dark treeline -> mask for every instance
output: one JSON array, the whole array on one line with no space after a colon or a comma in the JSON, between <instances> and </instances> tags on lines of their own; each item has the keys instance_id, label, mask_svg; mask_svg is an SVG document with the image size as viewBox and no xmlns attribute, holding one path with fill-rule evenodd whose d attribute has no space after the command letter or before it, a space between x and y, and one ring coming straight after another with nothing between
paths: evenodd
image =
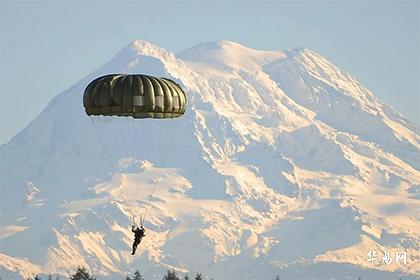
<instances>
[{"instance_id":1,"label":"dark treeline","mask_svg":"<svg viewBox=\"0 0 420 280\"><path fill-rule=\"evenodd\" d=\"M184 276L179 276L175 270L167 270L166 274L163 276L162 280L205 280L201 273L198 273L194 276L190 277L188 273L184 274ZM83 267L78 267L75 273L69 276L70 280L96 280L96 277L90 274L87 268ZM128 275L124 280L146 280L141 273L137 270L132 276ZM43 280L40 276L37 275L33 278L29 278L26 280ZM54 278L49 274L47 280L61 280L58 276ZM277 276L272 280L281 280L279 276ZM214 280L213 278L210 280ZM0 279L1 280L1 276Z\"/></svg>"},{"instance_id":2,"label":"dark treeline","mask_svg":"<svg viewBox=\"0 0 420 280\"><path fill-rule=\"evenodd\" d=\"M168 270L164 276L163 276L162 280L205 280L201 273L198 273L191 279L187 272L183 277L179 276L175 270ZM96 280L96 277L90 274L86 267L78 267L75 273L69 276L70 280ZM133 276L128 275L124 280L146 280L141 273L137 270ZM33 278L29 278L26 280L43 280L38 274ZM58 277L53 278L51 274L49 274L47 280L60 280L60 278Z\"/></svg>"}]
</instances>

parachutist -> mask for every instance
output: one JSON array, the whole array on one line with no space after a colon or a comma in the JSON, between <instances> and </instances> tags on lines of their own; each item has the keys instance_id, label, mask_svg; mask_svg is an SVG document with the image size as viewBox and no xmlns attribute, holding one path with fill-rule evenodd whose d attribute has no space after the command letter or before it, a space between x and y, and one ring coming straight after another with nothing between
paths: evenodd
<instances>
[{"instance_id":1,"label":"parachutist","mask_svg":"<svg viewBox=\"0 0 420 280\"><path fill-rule=\"evenodd\" d=\"M169 121L169 120L182 117L187 109L187 95L178 83L170 79L162 77L156 77L140 74L111 74L96 78L86 87L83 96L83 104L86 113L91 119L105 152L110 160L150 156L152 161L163 160L168 155L180 122ZM145 229L133 226L132 230L135 234L132 254L134 254L144 235ZM142 225L147 217L147 210L152 202L153 194L157 188L155 186L145 207L146 211L142 219ZM139 175L133 185L138 189L143 185ZM151 122L150 119L160 120Z\"/></svg>"},{"instance_id":2,"label":"parachutist","mask_svg":"<svg viewBox=\"0 0 420 280\"><path fill-rule=\"evenodd\" d=\"M142 226L135 228L134 224L132 227L132 231L135 235L134 241L132 247L132 255L134 255L138 245L140 244L142 239L145 235L145 230L143 226Z\"/></svg>"}]
</instances>

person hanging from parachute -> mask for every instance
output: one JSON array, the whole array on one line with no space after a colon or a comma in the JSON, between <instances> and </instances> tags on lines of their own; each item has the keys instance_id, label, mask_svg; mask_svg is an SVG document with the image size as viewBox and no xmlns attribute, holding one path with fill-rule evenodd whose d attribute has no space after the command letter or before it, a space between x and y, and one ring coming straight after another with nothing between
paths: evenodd
<instances>
[{"instance_id":1,"label":"person hanging from parachute","mask_svg":"<svg viewBox=\"0 0 420 280\"><path fill-rule=\"evenodd\" d=\"M157 120L149 123L154 130L161 131L155 128L158 123L182 117L187 110L187 96L179 84L167 78L138 74L113 74L95 78L86 88L83 97L83 104L86 114L91 118L96 130L96 124L101 125L104 135L98 135L105 151L111 152L110 158L114 158L118 161L122 158L115 152L121 144L127 151L124 155L132 157L137 149L155 149L157 154L167 155L169 149L165 150L165 143L171 141L157 141L164 136L158 134L159 139L153 138L145 126L131 131L124 126L124 119L131 119L140 124L149 120ZM132 231L134 235L134 241L132 247L132 256L145 235L143 224L147 214L146 210L139 227L136 227L133 220ZM172 127L176 133L176 126L167 124L168 134ZM138 144L129 149L128 143ZM113 130L114 125L119 126L120 130ZM123 119L120 123L115 121ZM130 135L135 138L125 137ZM140 180L137 185L141 185Z\"/></svg>"},{"instance_id":2,"label":"person hanging from parachute","mask_svg":"<svg viewBox=\"0 0 420 280\"><path fill-rule=\"evenodd\" d=\"M134 255L136 251L138 245L141 243L142 239L145 235L145 230L142 224L140 227L135 227L135 225L132 226L132 231L134 234L134 241L132 247L132 253L130 254Z\"/></svg>"}]
</instances>

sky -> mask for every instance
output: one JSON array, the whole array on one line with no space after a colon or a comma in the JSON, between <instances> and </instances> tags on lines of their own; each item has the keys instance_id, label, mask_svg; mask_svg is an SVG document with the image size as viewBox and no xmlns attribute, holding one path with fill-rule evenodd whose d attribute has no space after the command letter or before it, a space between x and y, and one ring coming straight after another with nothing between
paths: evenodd
<instances>
[{"instance_id":1,"label":"sky","mask_svg":"<svg viewBox=\"0 0 420 280\"><path fill-rule=\"evenodd\" d=\"M41 112L52 98L73 85L114 56L118 51L136 39L142 39L153 43L169 51L176 53L202 42L221 40L230 40L252 48L268 50L281 50L302 47L314 50L350 74L371 90L384 102L391 105L413 121L420 122L420 1L316 1L147 1L4 1L0 2L0 144L4 144L26 126Z\"/></svg>"}]
</instances>

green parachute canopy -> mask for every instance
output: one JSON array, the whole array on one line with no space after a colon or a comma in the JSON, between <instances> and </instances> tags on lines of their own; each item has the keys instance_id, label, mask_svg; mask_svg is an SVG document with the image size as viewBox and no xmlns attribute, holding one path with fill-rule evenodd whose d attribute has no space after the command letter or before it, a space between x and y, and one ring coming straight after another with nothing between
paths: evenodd
<instances>
[{"instance_id":1,"label":"green parachute canopy","mask_svg":"<svg viewBox=\"0 0 420 280\"><path fill-rule=\"evenodd\" d=\"M174 118L182 116L185 112L187 103L186 94L177 83L169 79L137 74L133 75L115 74L100 77L94 80L86 87L83 98L83 104L87 115L122 116L137 118Z\"/></svg>"}]
</instances>

